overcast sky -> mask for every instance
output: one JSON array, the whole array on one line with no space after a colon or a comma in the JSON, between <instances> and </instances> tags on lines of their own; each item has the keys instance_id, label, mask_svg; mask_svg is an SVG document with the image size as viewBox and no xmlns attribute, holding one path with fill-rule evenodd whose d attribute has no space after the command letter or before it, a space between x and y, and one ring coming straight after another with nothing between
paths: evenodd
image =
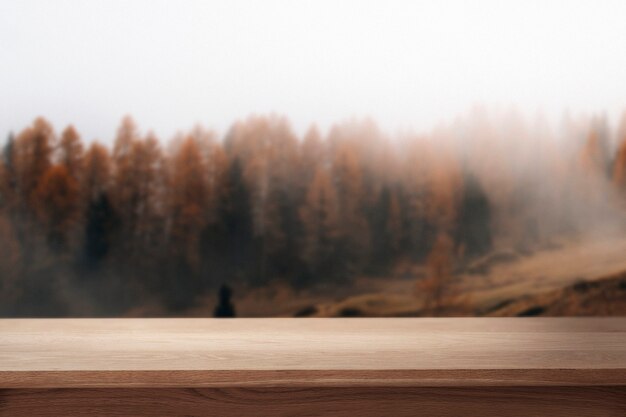
<instances>
[{"instance_id":1,"label":"overcast sky","mask_svg":"<svg viewBox=\"0 0 626 417\"><path fill-rule=\"evenodd\" d=\"M275 112L289 116L298 132L315 122L322 127L352 117L372 116L387 131L403 128L427 129L442 120L450 120L479 102L493 107L514 104L532 116L539 109L556 119L568 107L573 113L606 111L614 123L626 106L626 1L392 1L337 0L331 1L151 1L48 1L0 0L0 134L23 128L39 115L50 119L58 130L72 122L87 139L111 140L122 116L131 113L144 131L151 129L164 139L199 122L223 133L233 121L255 113Z\"/></svg>"}]
</instances>

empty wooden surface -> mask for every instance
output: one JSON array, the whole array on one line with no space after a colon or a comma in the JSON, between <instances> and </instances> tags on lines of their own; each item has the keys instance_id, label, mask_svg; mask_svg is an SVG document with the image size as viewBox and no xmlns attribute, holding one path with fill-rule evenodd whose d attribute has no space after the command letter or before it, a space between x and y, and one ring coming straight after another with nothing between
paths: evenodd
<instances>
[{"instance_id":1,"label":"empty wooden surface","mask_svg":"<svg viewBox=\"0 0 626 417\"><path fill-rule=\"evenodd\" d=\"M451 318L447 319L383 318L376 319L18 319L0 320L0 388L151 388L182 387L189 388L328 387L547 386L626 386L626 318Z\"/></svg>"},{"instance_id":2,"label":"empty wooden surface","mask_svg":"<svg viewBox=\"0 0 626 417\"><path fill-rule=\"evenodd\" d=\"M626 319L620 318L493 318L408 319L154 319L0 320L0 416L227 416L471 416L622 417L626 415Z\"/></svg>"}]
</instances>

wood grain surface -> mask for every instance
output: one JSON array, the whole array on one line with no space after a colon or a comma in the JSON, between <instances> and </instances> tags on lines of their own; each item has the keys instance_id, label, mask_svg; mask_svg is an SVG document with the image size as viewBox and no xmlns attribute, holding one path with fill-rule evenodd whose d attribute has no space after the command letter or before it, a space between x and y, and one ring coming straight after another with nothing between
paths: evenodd
<instances>
[{"instance_id":1,"label":"wood grain surface","mask_svg":"<svg viewBox=\"0 0 626 417\"><path fill-rule=\"evenodd\" d=\"M406 318L354 319L18 319L0 320L0 388L162 388L173 387L196 388L330 387L545 386L626 386L626 318L458 318L424 319Z\"/></svg>"},{"instance_id":2,"label":"wood grain surface","mask_svg":"<svg viewBox=\"0 0 626 417\"><path fill-rule=\"evenodd\" d=\"M185 389L181 388L17 390L0 390L0 415L13 417L86 416L217 416L221 417L266 416L399 417L408 416L447 417L624 417L626 413L626 387L493 387L489 389L474 387L424 387L420 388L402 387L339 387L335 388L279 388L258 390L241 388L215 389Z\"/></svg>"}]
</instances>

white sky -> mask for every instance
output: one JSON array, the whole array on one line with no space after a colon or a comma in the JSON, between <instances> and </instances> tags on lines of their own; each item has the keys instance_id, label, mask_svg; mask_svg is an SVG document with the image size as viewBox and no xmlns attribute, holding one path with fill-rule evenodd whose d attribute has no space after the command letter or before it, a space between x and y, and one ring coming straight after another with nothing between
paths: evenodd
<instances>
[{"instance_id":1,"label":"white sky","mask_svg":"<svg viewBox=\"0 0 626 417\"><path fill-rule=\"evenodd\" d=\"M613 122L626 106L626 1L392 1L337 0L331 1L151 1L48 1L0 0L0 140L10 130L19 131L40 114L52 121L58 131L71 121L87 139L111 140L122 116L130 112L143 130L153 129L162 139L198 123L223 131L234 121L254 113L276 112L287 115L300 133L314 120L323 128L351 117L372 116L386 130L405 128L428 129L441 120L451 120L478 102L494 107L514 104L531 115L540 109L555 119L568 107L573 113L606 111Z\"/></svg>"}]
</instances>

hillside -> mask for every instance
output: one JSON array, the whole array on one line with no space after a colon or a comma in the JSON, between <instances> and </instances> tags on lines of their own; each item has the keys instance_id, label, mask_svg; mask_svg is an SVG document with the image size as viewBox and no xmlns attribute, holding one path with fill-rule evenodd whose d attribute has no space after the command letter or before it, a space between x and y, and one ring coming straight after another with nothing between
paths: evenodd
<instances>
[{"instance_id":1,"label":"hillside","mask_svg":"<svg viewBox=\"0 0 626 417\"><path fill-rule=\"evenodd\" d=\"M488 316L614 316L626 315L626 271L591 281L581 281L561 289L555 290L540 294L524 297L509 303L504 303L494 310L487 313Z\"/></svg>"},{"instance_id":2,"label":"hillside","mask_svg":"<svg viewBox=\"0 0 626 417\"><path fill-rule=\"evenodd\" d=\"M529 315L626 315L626 260L623 256L626 251L626 238L603 238L554 242L538 247L533 251L506 249L496 251L459 268L448 288L447 305L436 314L445 316L486 315L504 316ZM304 305L295 311L293 315L326 317L349 316L430 316L434 312L424 310L424 301L428 294L419 294L416 284L426 273L423 267L413 266L411 270L400 270L396 276L385 279L382 285L377 286L374 280L363 280L363 292L338 299Z\"/></svg>"}]
</instances>

